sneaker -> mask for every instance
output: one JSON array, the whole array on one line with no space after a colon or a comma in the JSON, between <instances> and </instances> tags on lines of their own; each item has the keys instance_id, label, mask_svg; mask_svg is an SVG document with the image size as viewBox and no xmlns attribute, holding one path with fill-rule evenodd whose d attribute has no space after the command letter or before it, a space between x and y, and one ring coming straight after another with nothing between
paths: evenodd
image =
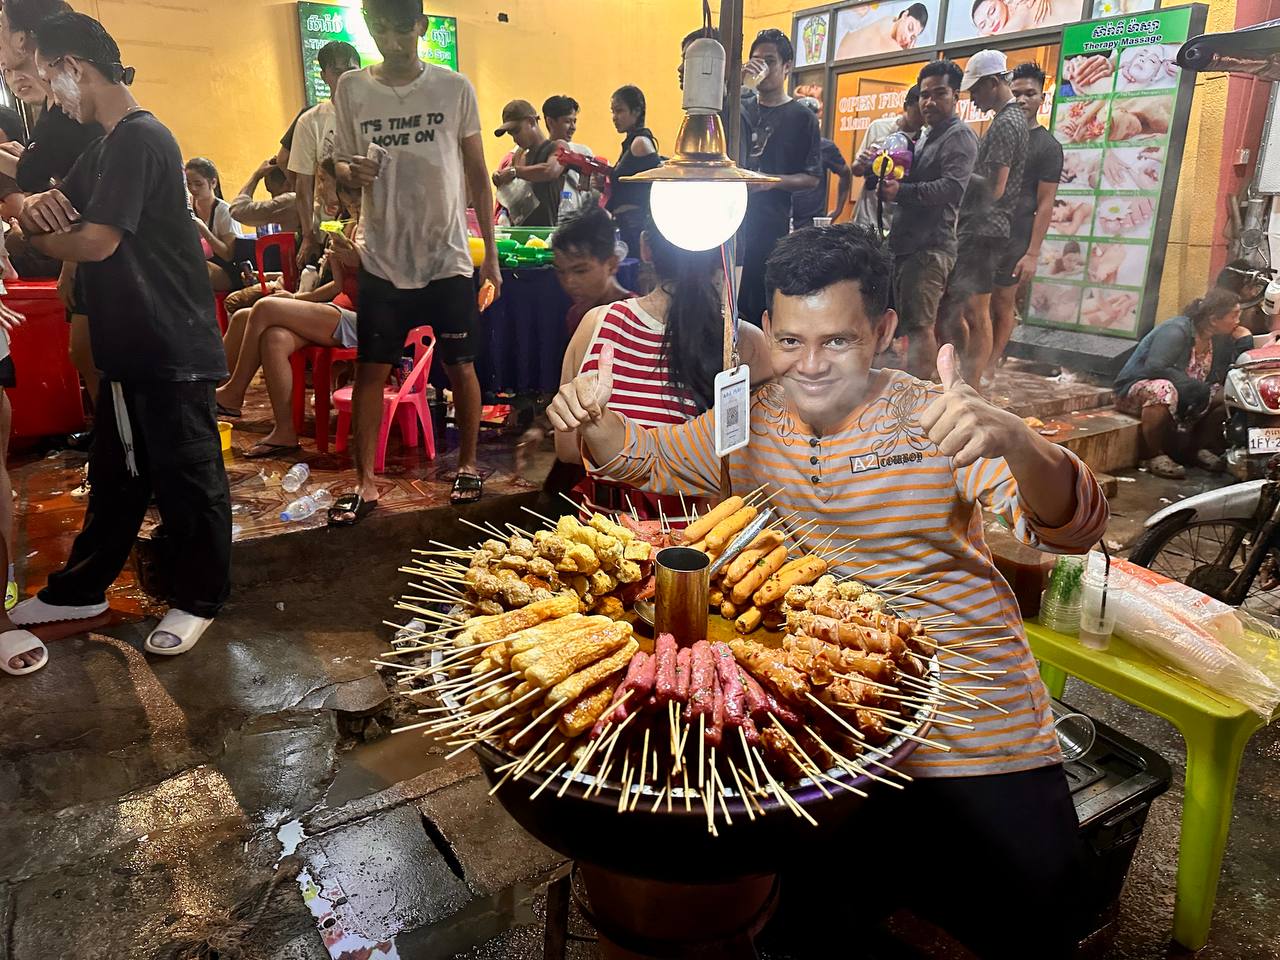
<instances>
[{"instance_id":1,"label":"sneaker","mask_svg":"<svg viewBox=\"0 0 1280 960\"><path fill-rule=\"evenodd\" d=\"M1196 462L1202 468L1210 472L1217 473L1222 473L1226 471L1227 467L1224 458L1206 449L1200 449L1196 454Z\"/></svg>"},{"instance_id":2,"label":"sneaker","mask_svg":"<svg viewBox=\"0 0 1280 960\"><path fill-rule=\"evenodd\" d=\"M1185 479L1186 474L1184 468L1173 460L1167 455L1162 454L1149 460L1143 462L1140 466L1148 471L1153 475L1161 478L1178 480Z\"/></svg>"}]
</instances>

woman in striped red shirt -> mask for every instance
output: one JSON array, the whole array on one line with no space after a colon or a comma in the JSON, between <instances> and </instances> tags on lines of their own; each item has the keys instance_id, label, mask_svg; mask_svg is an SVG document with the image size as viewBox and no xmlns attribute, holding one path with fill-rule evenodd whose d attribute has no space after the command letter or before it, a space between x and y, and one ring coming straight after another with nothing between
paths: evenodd
<instances>
[{"instance_id":1,"label":"woman in striped red shirt","mask_svg":"<svg viewBox=\"0 0 1280 960\"><path fill-rule=\"evenodd\" d=\"M916 780L903 791L879 791L854 821L849 848L815 851L815 863L782 885L816 913L816 922L791 925L789 933L856 930L894 895L954 933L985 958L1067 958L1074 952L1078 828L1044 687L1026 642L1015 598L997 571L983 537L984 514L996 514L1024 542L1051 552L1083 552L1103 536L1108 513L1105 497L1087 467L1063 448L1045 441L1015 415L989 403L959 378L954 350L947 345L938 356L942 387L871 365L895 335L896 314L888 308L889 260L877 238L861 227L806 228L780 240L767 264L767 336L776 380L753 395L750 446L728 457L730 487L741 492L765 484L776 492L775 507L819 521L815 538L830 538L835 552L857 545L839 571L876 585L905 575L925 581L914 616L947 616L962 633L940 632L939 660L946 681L983 688L983 703L957 708L968 724L932 731L943 750L918 749L907 768ZM606 477L661 492L712 495L720 486L722 463L715 453L713 414L658 429L641 429L612 410L613 366L606 354L596 370L563 387L547 412L555 427L579 432L590 469ZM831 882L848 863L866 868L851 882ZM800 955L848 956L847 940L842 948L820 948Z\"/></svg>"},{"instance_id":2,"label":"woman in striped red shirt","mask_svg":"<svg viewBox=\"0 0 1280 960\"><path fill-rule=\"evenodd\" d=\"M614 390L608 406L640 427L653 428L686 422L713 407L713 383L723 364L723 264L719 250L692 252L675 247L649 222L641 237L641 256L654 270L657 282L650 294L599 307L585 314L567 350L562 369L562 384L598 369L601 352L608 343L614 350ZM657 519L659 506L667 519L681 516L679 498L657 496L618 484L594 482L589 478L574 489L595 504L611 509L629 509L628 499L642 519ZM771 367L766 341L759 329L745 324L740 331L739 352L752 371L753 382L757 385L770 377ZM560 461L581 464L576 434L556 432L556 450Z\"/></svg>"}]
</instances>

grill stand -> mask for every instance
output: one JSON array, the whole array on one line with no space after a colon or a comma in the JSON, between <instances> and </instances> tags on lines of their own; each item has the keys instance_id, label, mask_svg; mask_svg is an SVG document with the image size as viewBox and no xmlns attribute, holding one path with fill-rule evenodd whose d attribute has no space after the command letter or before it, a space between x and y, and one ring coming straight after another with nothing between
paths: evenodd
<instances>
[{"instance_id":1,"label":"grill stand","mask_svg":"<svg viewBox=\"0 0 1280 960\"><path fill-rule=\"evenodd\" d=\"M585 900L574 887L572 875L554 883L549 892L545 941L548 960L562 959L567 928L568 896L572 896L584 918L598 931L600 952L608 960L758 960L754 939L771 917L777 905L779 884L777 875L750 877L723 884L674 884L630 877L587 864L574 867L587 891Z\"/></svg>"}]
</instances>

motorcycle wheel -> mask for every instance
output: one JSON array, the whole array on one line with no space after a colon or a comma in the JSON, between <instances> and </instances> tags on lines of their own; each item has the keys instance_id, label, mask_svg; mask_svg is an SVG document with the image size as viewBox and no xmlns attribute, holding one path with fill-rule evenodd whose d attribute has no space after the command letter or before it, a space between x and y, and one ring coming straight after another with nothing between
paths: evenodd
<instances>
[{"instance_id":1,"label":"motorcycle wheel","mask_svg":"<svg viewBox=\"0 0 1280 960\"><path fill-rule=\"evenodd\" d=\"M1199 521L1175 514L1146 531L1131 550L1130 561L1176 581L1188 584L1216 598L1229 586L1242 566L1249 547L1248 535L1253 527L1242 521L1223 520ZM1259 574L1249 586L1242 609L1269 620L1280 618L1280 583L1275 583L1280 572L1280 551L1273 549ZM1217 565L1216 561L1227 538L1238 530L1247 534L1240 547L1224 566Z\"/></svg>"}]
</instances>

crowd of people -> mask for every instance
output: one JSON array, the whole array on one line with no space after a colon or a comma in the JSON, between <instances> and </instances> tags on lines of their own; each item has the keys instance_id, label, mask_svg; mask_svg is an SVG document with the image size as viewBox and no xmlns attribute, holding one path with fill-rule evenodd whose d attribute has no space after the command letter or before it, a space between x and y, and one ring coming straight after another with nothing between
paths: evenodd
<instances>
[{"instance_id":1,"label":"crowd of people","mask_svg":"<svg viewBox=\"0 0 1280 960\"><path fill-rule=\"evenodd\" d=\"M10 237L53 263L72 322L72 354L97 410L89 517L68 569L12 614L14 625L95 615L122 560L142 488L155 487L162 514L183 502L183 517L164 517L166 537L182 552L184 536L212 544L177 589L179 618L160 625L156 651L188 650L216 612L226 589L225 478L211 460L218 418L239 418L254 377L264 376L274 422L270 432L242 453L250 459L289 456L301 448L291 413L294 353L309 345L355 349L352 409L356 486L328 510L331 525L358 524L378 506L375 466L386 384L424 323L431 325L452 392L459 446L451 502L472 504L484 495L477 450L482 398L475 370L481 284L502 295L495 231L501 225L550 227L556 272L572 303L566 322L562 383L570 383L611 358L618 410L648 428L694 420L713 406L713 381L725 358L724 299L735 288L740 329L734 346L758 386L778 377L767 324L766 265L782 238L815 222L849 218L886 247L886 299L897 321L875 361L933 381L940 342L954 345L961 374L977 387L992 371L1016 322L1016 291L1033 273L1051 219L1063 150L1038 122L1046 76L1034 62L1010 68L1002 52L982 50L963 69L945 58L927 63L905 96L901 115L874 122L851 164L820 133L820 102L788 95L795 50L782 30L764 29L751 42L742 72L741 163L774 179L752 192L737 242L738 272L727 272L719 250L695 254L674 246L649 219L648 187L625 178L662 163L660 140L647 125L645 94L632 84L614 90L609 105L621 147L611 164L575 140L580 105L568 94L506 103L493 134L511 148L491 169L475 92L466 76L423 61L417 51L424 20L418 0L364 0L365 21L384 59L372 67L345 41L325 44L316 60L333 97L303 111L230 203L215 162L200 156L176 164L182 224L171 223L170 182L151 193L104 193L124 161L159 179L173 138L128 94L132 73L99 23L73 14L62 0L6 0L0 18L3 70L14 93L41 111L31 146L0 144L0 194L21 213ZM1143 420L1153 470L1174 471L1163 454L1171 426L1195 389L1141 366L1171 349L1167 332L1155 351L1140 348L1118 392ZM627 503L649 516L675 513L671 504L585 473L576 440L557 434L558 464L547 484L609 508ZM238 224L297 233L298 286L272 280L266 294L237 258ZM1204 338L1232 333L1212 296L1188 311L1186 331L1207 374L1227 355L1222 344L1204 361ZM157 341L145 371L104 331L115 314L140 303L129 323ZM122 271L120 253L164 242L170 271ZM911 153L902 178L875 175L872 162L893 136ZM956 111L965 91L992 119L981 139ZM213 292L224 295L228 324L219 344L211 324ZM618 280L619 262L628 255L642 262L637 290ZM157 377L173 399L167 420L152 420ZM106 524L98 503L129 503ZM855 177L863 180L861 197L849 207ZM477 270L471 250L477 238L484 251ZM834 206L827 205L831 175L838 184Z\"/></svg>"}]
</instances>

